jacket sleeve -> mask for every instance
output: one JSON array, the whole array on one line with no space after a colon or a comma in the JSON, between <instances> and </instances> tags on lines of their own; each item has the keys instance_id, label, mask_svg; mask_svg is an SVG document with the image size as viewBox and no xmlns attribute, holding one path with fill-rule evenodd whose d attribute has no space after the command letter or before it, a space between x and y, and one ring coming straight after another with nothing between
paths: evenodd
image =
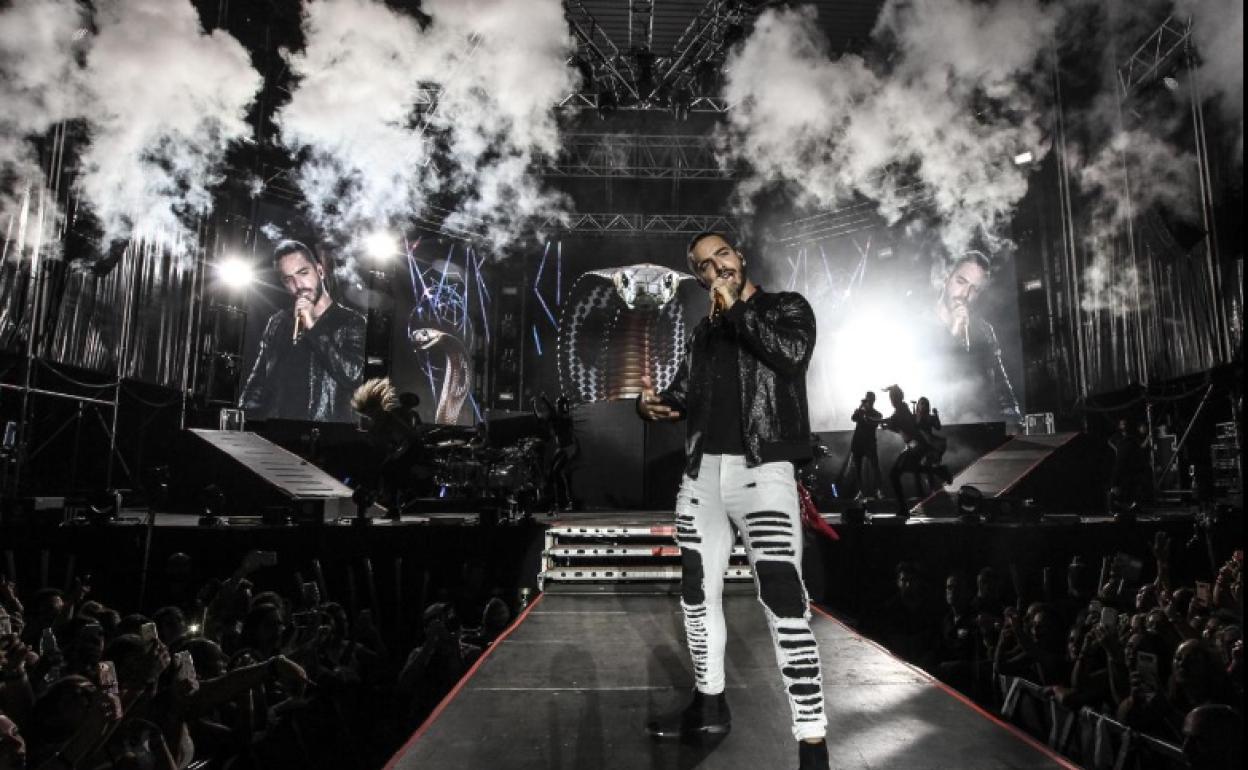
<instances>
[{"instance_id":1,"label":"jacket sleeve","mask_svg":"<svg viewBox=\"0 0 1248 770\"><path fill-rule=\"evenodd\" d=\"M266 391L269 369L269 360L274 355L273 344L279 324L279 316L275 314L269 320L261 337L254 362L239 399L239 408L250 411L264 408L266 400Z\"/></svg>"},{"instance_id":2,"label":"jacket sleeve","mask_svg":"<svg viewBox=\"0 0 1248 770\"><path fill-rule=\"evenodd\" d=\"M775 371L788 375L798 375L808 364L814 348L816 333L816 325L813 311L809 304L801 295L794 293L779 294L775 320L767 319L766 313L747 301L737 301L724 316L735 325L740 341L757 357Z\"/></svg>"},{"instance_id":3,"label":"jacket sleeve","mask_svg":"<svg viewBox=\"0 0 1248 770\"><path fill-rule=\"evenodd\" d=\"M354 318L332 334L316 333L315 325L305 338L318 360L334 380L344 387L354 387L358 385L362 377L364 366L364 351L365 325L362 319Z\"/></svg>"},{"instance_id":4,"label":"jacket sleeve","mask_svg":"<svg viewBox=\"0 0 1248 770\"><path fill-rule=\"evenodd\" d=\"M692 342L686 345L686 350L672 382L659 395L664 405L665 405L680 413L680 419L687 417L687 407L689 376L691 361Z\"/></svg>"}]
</instances>

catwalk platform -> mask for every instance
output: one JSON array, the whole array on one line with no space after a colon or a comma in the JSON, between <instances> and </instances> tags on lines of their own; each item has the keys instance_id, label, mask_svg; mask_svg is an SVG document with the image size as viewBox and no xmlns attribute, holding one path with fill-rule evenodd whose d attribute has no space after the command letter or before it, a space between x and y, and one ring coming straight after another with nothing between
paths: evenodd
<instances>
[{"instance_id":1,"label":"catwalk platform","mask_svg":"<svg viewBox=\"0 0 1248 770\"><path fill-rule=\"evenodd\" d=\"M796 754L765 622L752 590L739 590L724 597L728 628L727 675L734 730L721 741L696 744L650 741L643 728L651 716L683 705L691 686L677 597L664 595L587 595L548 593L539 598L477 664L387 765L387 769L486 768L505 770L625 770L697 768L708 770L768 770L796 767ZM813 621L824 665L831 767L841 770L868 769L983 770L1075 767L1026 736L1002 723L829 616L817 613Z\"/></svg>"}]
</instances>

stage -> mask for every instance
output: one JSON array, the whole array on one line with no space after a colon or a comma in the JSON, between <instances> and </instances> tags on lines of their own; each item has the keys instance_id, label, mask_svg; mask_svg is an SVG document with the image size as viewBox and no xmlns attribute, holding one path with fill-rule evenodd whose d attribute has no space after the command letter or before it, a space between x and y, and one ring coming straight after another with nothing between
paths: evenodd
<instances>
[{"instance_id":1,"label":"stage","mask_svg":"<svg viewBox=\"0 0 1248 770\"><path fill-rule=\"evenodd\" d=\"M650 740L643 729L648 718L684 705L692 686L677 597L664 595L580 595L546 592L493 646L387 765L388 770L426 768L575 769L705 768L709 770L755 770L796 766L796 752L765 621L750 585L726 595L728 697L733 716L733 731L723 740L698 745ZM1025 735L990 716L917 669L901 662L830 615L817 612L812 620L823 661L830 761L833 768L914 768L959 770L1074 767Z\"/></svg>"}]
</instances>

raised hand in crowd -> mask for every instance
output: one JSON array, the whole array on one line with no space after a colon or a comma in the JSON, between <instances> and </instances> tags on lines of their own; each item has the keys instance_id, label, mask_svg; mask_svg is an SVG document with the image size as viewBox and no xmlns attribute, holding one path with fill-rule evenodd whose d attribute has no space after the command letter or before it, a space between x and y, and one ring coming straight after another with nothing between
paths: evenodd
<instances>
[{"instance_id":1,"label":"raised hand in crowd","mask_svg":"<svg viewBox=\"0 0 1248 770\"><path fill-rule=\"evenodd\" d=\"M21 615L24 610L23 606L18 596L18 588L16 582L12 579L0 573L0 608L5 609L10 616Z\"/></svg>"}]
</instances>

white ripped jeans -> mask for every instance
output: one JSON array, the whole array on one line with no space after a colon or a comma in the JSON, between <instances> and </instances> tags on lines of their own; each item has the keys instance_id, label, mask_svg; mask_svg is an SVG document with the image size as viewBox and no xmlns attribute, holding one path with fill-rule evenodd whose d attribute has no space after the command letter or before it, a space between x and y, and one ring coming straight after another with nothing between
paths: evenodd
<instances>
[{"instance_id":1,"label":"white ripped jeans","mask_svg":"<svg viewBox=\"0 0 1248 770\"><path fill-rule=\"evenodd\" d=\"M726 630L722 603L723 579L735 540L734 530L741 532L768 624L791 711L793 735L799 740L824 736L827 723L823 705L822 679L817 643L810 628L808 598L801 576L802 535L799 505L793 466L787 462L767 463L751 468L740 455L703 455L697 480L684 476L676 503L677 539L682 551L682 609L697 689L704 694L719 694L725 687L724 661Z\"/></svg>"}]
</instances>

